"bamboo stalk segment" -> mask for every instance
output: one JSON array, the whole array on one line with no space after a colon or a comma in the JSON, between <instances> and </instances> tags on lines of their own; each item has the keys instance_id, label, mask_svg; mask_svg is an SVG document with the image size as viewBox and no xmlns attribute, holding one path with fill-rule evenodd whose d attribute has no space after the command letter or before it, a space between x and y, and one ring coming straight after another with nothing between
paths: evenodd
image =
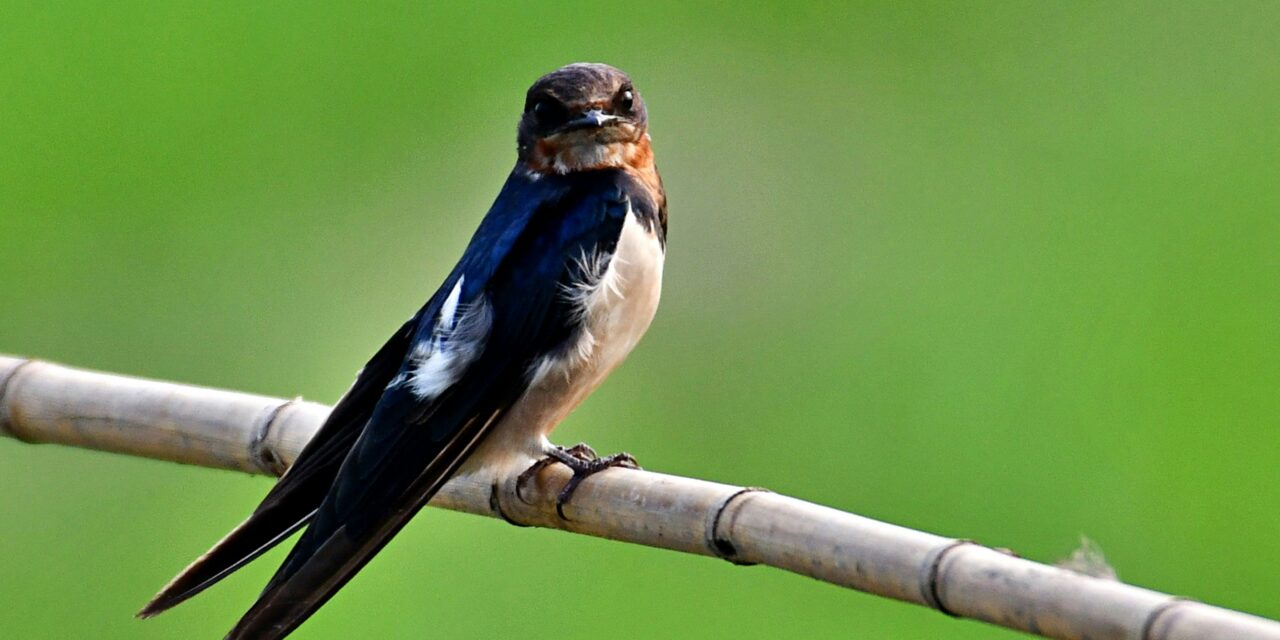
<instances>
[{"instance_id":1,"label":"bamboo stalk segment","mask_svg":"<svg viewBox=\"0 0 1280 640\"><path fill-rule=\"evenodd\" d=\"M768 565L839 585L1051 638L1106 640L1280 640L1280 623L1026 560L973 543L904 528L753 488L745 488L644 471L610 469L582 484L561 519L554 506L555 496L571 475L563 465L552 465L518 495L512 478L495 487L471 479L454 479L432 500L432 506L505 519L520 526L538 526L719 558L735 563ZM298 399L289 400L77 370L48 363L0 356L0 434L30 443L55 443L252 473L280 475L327 416L328 407Z\"/></svg>"},{"instance_id":2,"label":"bamboo stalk segment","mask_svg":"<svg viewBox=\"0 0 1280 640\"><path fill-rule=\"evenodd\" d=\"M282 454L289 463L327 414L329 408L315 403L289 402L262 396L94 373L34 360L24 362L5 357L0 363L0 375L8 371L1 399L0 424L7 435L31 443L57 443L182 463L260 473L280 472L287 464L271 462Z\"/></svg>"}]
</instances>

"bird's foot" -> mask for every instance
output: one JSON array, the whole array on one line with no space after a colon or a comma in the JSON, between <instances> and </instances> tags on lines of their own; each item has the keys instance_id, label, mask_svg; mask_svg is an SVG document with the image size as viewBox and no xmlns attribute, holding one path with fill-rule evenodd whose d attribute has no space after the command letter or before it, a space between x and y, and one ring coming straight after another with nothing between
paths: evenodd
<instances>
[{"instance_id":1,"label":"bird's foot","mask_svg":"<svg viewBox=\"0 0 1280 640\"><path fill-rule=\"evenodd\" d=\"M601 457L589 446L582 442L569 448L556 446L547 451L547 456L537 461L517 477L516 485L517 496L528 504L521 492L524 485L546 467L558 462L567 466L573 471L573 475L558 495L556 501L556 509L559 516L567 520L563 508L584 479L613 466L639 470L641 468L633 456L625 452Z\"/></svg>"}]
</instances>

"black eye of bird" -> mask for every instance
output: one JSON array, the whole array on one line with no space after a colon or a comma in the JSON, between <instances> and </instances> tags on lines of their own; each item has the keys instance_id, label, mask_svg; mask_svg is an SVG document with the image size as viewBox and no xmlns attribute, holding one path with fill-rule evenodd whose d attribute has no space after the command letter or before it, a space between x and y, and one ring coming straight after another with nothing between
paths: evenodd
<instances>
[{"instance_id":1,"label":"black eye of bird","mask_svg":"<svg viewBox=\"0 0 1280 640\"><path fill-rule=\"evenodd\" d=\"M535 101L531 108L532 113L543 126L553 126L562 122L567 119L567 109L555 99L549 96L543 96Z\"/></svg>"},{"instance_id":2,"label":"black eye of bird","mask_svg":"<svg viewBox=\"0 0 1280 640\"><path fill-rule=\"evenodd\" d=\"M624 87L624 89L618 94L617 101L618 106L625 112L629 112L633 109L634 103L634 94L632 89Z\"/></svg>"}]
</instances>

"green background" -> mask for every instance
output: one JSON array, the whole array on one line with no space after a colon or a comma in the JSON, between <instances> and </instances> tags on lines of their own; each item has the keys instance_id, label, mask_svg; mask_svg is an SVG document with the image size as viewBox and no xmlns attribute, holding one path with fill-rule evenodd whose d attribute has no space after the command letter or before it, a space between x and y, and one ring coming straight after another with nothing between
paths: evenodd
<instances>
[{"instance_id":1,"label":"green background","mask_svg":"<svg viewBox=\"0 0 1280 640\"><path fill-rule=\"evenodd\" d=\"M0 350L114 372L332 402L367 356L439 285L514 162L514 126L529 82L570 60L607 61L631 72L650 107L653 139L672 205L664 306L637 353L555 436L632 453L653 470L756 486L932 532L972 538L1046 562L1068 554L1083 533L1098 541L1125 581L1280 618L1280 8L1274 2L769 5L597 2L557 5L376 4L360 8L301 3L89 3L0 3ZM298 637L779 637L1005 638L1017 635L784 573L430 510L298 633ZM7 638L217 638L232 625L282 557L278 552L157 620L131 618L154 591L249 512L270 485L261 477L0 440L0 634Z\"/></svg>"}]
</instances>

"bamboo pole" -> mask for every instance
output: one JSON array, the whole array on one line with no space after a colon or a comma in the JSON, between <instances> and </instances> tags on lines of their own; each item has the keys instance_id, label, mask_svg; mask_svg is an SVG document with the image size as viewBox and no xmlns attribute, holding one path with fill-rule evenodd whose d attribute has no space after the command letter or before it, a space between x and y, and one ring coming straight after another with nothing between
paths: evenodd
<instances>
[{"instance_id":1,"label":"bamboo pole","mask_svg":"<svg viewBox=\"0 0 1280 640\"><path fill-rule=\"evenodd\" d=\"M1022 559L975 543L916 531L756 489L731 486L645 471L609 470L585 482L565 508L567 520L557 516L553 499L570 474L562 465L550 466L517 498L512 478L497 486L454 480L432 501L432 506L505 519L515 524L550 528L725 559L735 563L768 565L839 585L1051 638L1105 640L1280 639L1280 623ZM298 399L289 400L84 371L44 362L0 356L0 434L29 443L56 443L198 465L272 475L281 474L327 415L328 407Z\"/></svg>"}]
</instances>

